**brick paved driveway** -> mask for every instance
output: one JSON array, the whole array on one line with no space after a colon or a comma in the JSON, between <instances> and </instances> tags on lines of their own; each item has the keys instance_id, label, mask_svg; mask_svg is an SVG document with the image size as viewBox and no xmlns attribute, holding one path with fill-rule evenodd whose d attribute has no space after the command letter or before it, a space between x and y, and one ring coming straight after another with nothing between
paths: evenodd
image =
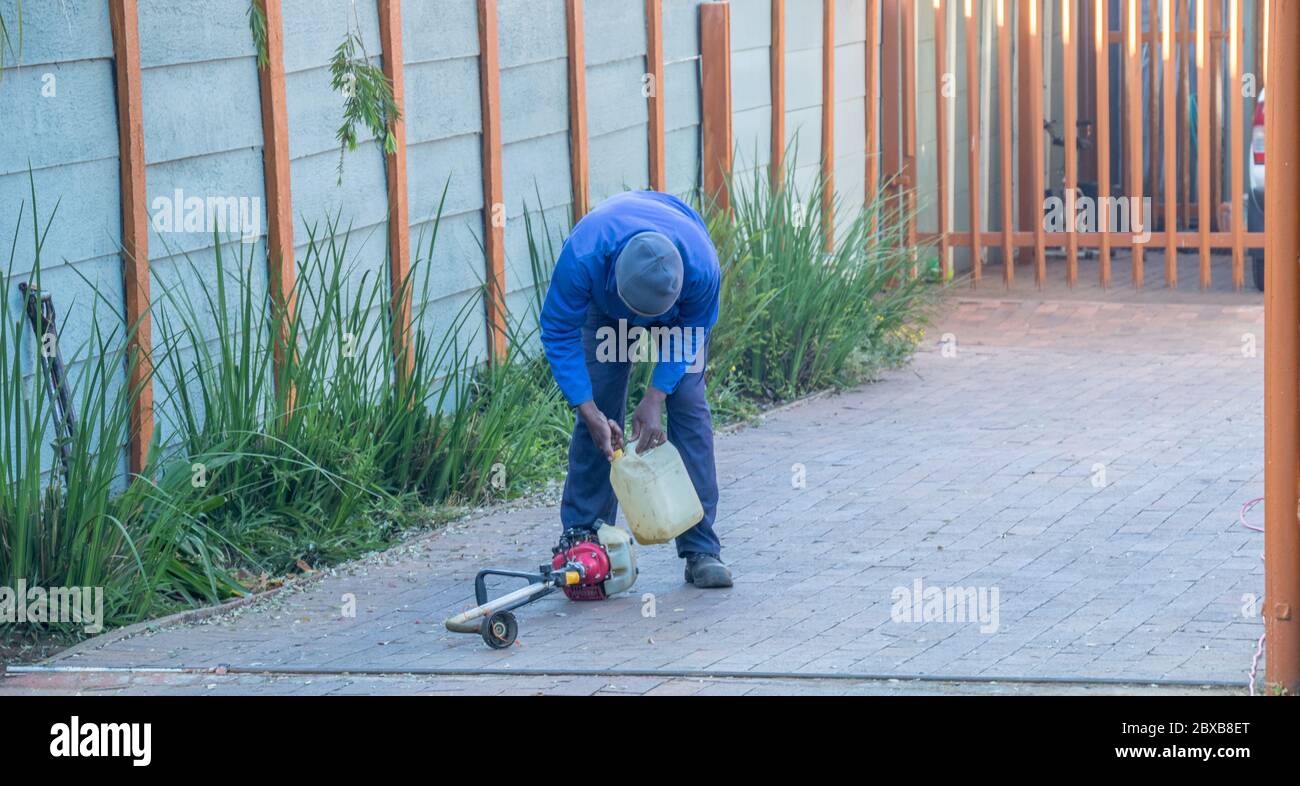
<instances>
[{"instance_id":1,"label":"brick paved driveway","mask_svg":"<svg viewBox=\"0 0 1300 786\"><path fill-rule=\"evenodd\" d=\"M221 675L11 675L0 686L0 692L109 691L607 692L621 684L632 692L802 692L972 691L980 686L943 680L1003 678L1243 683L1262 625L1248 600L1262 589L1261 536L1236 524L1241 503L1262 493L1262 310L1255 301L1134 304L980 298L955 299L933 328L914 365L858 389L771 414L764 423L717 439L722 498L718 527L738 581L731 591L703 591L684 584L672 547L640 547L641 577L632 592L601 604L572 604L555 595L520 611L520 644L506 651L491 651L475 636L449 634L440 621L470 604L474 570L489 565L531 569L549 553L559 522L554 508L495 511L457 524L225 616L125 637L103 636L51 660L52 665L308 669L337 673L293 676ZM996 604L997 618L896 621L900 592L923 588L970 588ZM785 679L782 674L930 677L925 685L849 679ZM462 668L524 672L488 678L426 672ZM411 677L337 675L357 670L427 673ZM593 670L611 675L541 676L557 669ZM355 596L355 618L341 610ZM1038 690L1095 690L1041 685Z\"/></svg>"}]
</instances>

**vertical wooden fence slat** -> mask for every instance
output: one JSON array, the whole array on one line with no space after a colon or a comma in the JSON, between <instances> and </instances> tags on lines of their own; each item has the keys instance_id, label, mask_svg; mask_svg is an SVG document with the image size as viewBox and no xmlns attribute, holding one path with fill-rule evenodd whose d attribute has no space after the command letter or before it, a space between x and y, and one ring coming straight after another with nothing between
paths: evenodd
<instances>
[{"instance_id":1,"label":"vertical wooden fence slat","mask_svg":"<svg viewBox=\"0 0 1300 786\"><path fill-rule=\"evenodd\" d=\"M1177 119L1175 108L1176 89L1173 38L1174 21L1172 0L1163 0L1163 8L1160 19L1162 32L1161 45L1162 89L1162 142L1164 154L1163 174L1164 186L1164 220L1166 245L1165 256L1166 287L1177 287L1177 226Z\"/></svg>"},{"instance_id":2,"label":"vertical wooden fence slat","mask_svg":"<svg viewBox=\"0 0 1300 786\"><path fill-rule=\"evenodd\" d=\"M1161 148L1161 125L1158 119L1164 117L1158 103L1161 95L1161 73L1158 67L1160 40L1160 29L1158 19L1160 3L1164 0L1149 0L1148 11L1150 18L1147 32L1148 60L1147 79L1148 83L1147 100L1148 121L1147 128L1147 147L1151 152L1152 159L1148 168L1151 178L1151 187L1153 206L1159 206L1157 187L1159 182L1157 178L1158 165L1156 157ZM1139 23L1141 23L1141 10L1139 9ZM1151 227L1154 231L1154 214Z\"/></svg>"},{"instance_id":3,"label":"vertical wooden fence slat","mask_svg":"<svg viewBox=\"0 0 1300 786\"><path fill-rule=\"evenodd\" d=\"M865 99L864 103L865 123L865 147L866 148L864 198L871 201L879 191L879 128L877 118L879 98L878 78L879 68L879 0L867 0L866 17L865 66ZM872 231L876 229L876 218L873 212ZM782 4L785 0L773 0Z\"/></svg>"},{"instance_id":4,"label":"vertical wooden fence slat","mask_svg":"<svg viewBox=\"0 0 1300 786\"><path fill-rule=\"evenodd\" d=\"M1179 0L1175 16L1177 24L1175 29L1174 48L1178 82L1176 115L1180 120L1177 124L1179 133L1178 144L1178 165L1176 169L1182 179L1178 202L1180 213L1179 221L1182 227L1190 227L1192 203L1192 153L1190 113L1190 99L1193 47L1194 41L1185 40L1192 34L1185 0Z\"/></svg>"},{"instance_id":5,"label":"vertical wooden fence slat","mask_svg":"<svg viewBox=\"0 0 1300 786\"><path fill-rule=\"evenodd\" d=\"M1026 3L1027 15L1027 50L1024 54L1028 61L1027 97L1022 93L1021 100L1029 103L1029 125L1024 130L1030 139L1031 158L1029 194L1035 251L1035 281L1040 289L1046 285L1046 253L1042 209L1044 190L1044 155L1042 89L1042 65L1043 59L1039 18L1041 10L1041 0L1030 0Z\"/></svg>"},{"instance_id":6,"label":"vertical wooden fence slat","mask_svg":"<svg viewBox=\"0 0 1300 786\"><path fill-rule=\"evenodd\" d=\"M1244 191L1243 156L1247 145L1241 100L1242 69L1241 62L1242 27L1240 6L1241 0L1229 0L1228 49L1229 82L1224 92L1229 108L1229 132L1227 136L1228 147L1230 192L1229 197L1232 246L1233 284L1235 289L1240 290L1244 287L1244 255L1243 236L1245 217L1243 195Z\"/></svg>"},{"instance_id":7,"label":"vertical wooden fence slat","mask_svg":"<svg viewBox=\"0 0 1300 786\"><path fill-rule=\"evenodd\" d=\"M150 286L146 176L144 148L138 16L137 0L109 0L111 34L113 42L119 141L125 319L129 330L128 384L135 395L129 417L128 466L130 473L140 473L145 470L154 428L151 345Z\"/></svg>"},{"instance_id":8,"label":"vertical wooden fence slat","mask_svg":"<svg viewBox=\"0 0 1300 786\"><path fill-rule=\"evenodd\" d=\"M480 84L482 124L482 154L486 280L485 305L491 355L494 361L504 360L507 353L504 252L505 209L503 192L500 90L500 72L497 7L496 0L478 0L478 27L480 54Z\"/></svg>"},{"instance_id":9,"label":"vertical wooden fence slat","mask_svg":"<svg viewBox=\"0 0 1300 786\"><path fill-rule=\"evenodd\" d=\"M647 61L651 84L651 91L648 97L649 172L650 188L657 191L665 191L667 187L666 177L664 63L662 0L646 0L645 7L647 30Z\"/></svg>"},{"instance_id":10,"label":"vertical wooden fence slat","mask_svg":"<svg viewBox=\"0 0 1300 786\"><path fill-rule=\"evenodd\" d=\"M897 210L894 200L897 195L902 164L899 131L901 124L900 74L901 56L899 49L900 35L900 0L883 0L881 34L880 83L881 106L880 125L882 156L882 174L889 184L890 210Z\"/></svg>"},{"instance_id":11,"label":"vertical wooden fence slat","mask_svg":"<svg viewBox=\"0 0 1300 786\"><path fill-rule=\"evenodd\" d=\"M699 8L702 83L701 87L702 119L702 179L705 198L723 210L730 210L727 181L732 169L732 141L730 27L730 6L727 2L703 3Z\"/></svg>"},{"instance_id":12,"label":"vertical wooden fence slat","mask_svg":"<svg viewBox=\"0 0 1300 786\"><path fill-rule=\"evenodd\" d=\"M1209 41L1207 7L1207 0L1196 0L1196 13L1197 129L1197 218L1200 240L1200 281L1202 289L1208 289L1212 286L1211 252L1209 236L1211 216L1210 163L1208 143L1210 139L1209 107L1211 106L1210 89L1211 76L1209 72Z\"/></svg>"},{"instance_id":13,"label":"vertical wooden fence slat","mask_svg":"<svg viewBox=\"0 0 1300 786\"><path fill-rule=\"evenodd\" d=\"M1078 27L1076 31L1079 81L1077 106L1079 117L1080 139L1087 139L1079 148L1079 176L1081 180L1093 176L1095 183L1096 161L1095 126L1096 86L1094 82L1096 49L1092 46L1094 18L1092 11L1094 0L1076 0L1077 4L1074 12ZM1086 239L1081 237L1081 246Z\"/></svg>"},{"instance_id":14,"label":"vertical wooden fence slat","mask_svg":"<svg viewBox=\"0 0 1300 786\"><path fill-rule=\"evenodd\" d=\"M569 119L569 131L573 216L574 223L581 219L589 208L590 191L589 186L588 139L586 101L584 12L583 0L566 0L566 17Z\"/></svg>"},{"instance_id":15,"label":"vertical wooden fence slat","mask_svg":"<svg viewBox=\"0 0 1300 786\"><path fill-rule=\"evenodd\" d=\"M1300 209L1300 184L1294 176L1300 165L1300 54L1300 4L1291 1L1270 3L1268 31L1265 47L1267 103L1265 137L1268 178L1265 223L1267 230L1266 252L1265 315L1265 535L1264 628L1266 644L1265 694L1280 688L1293 695L1300 687L1300 528L1296 515L1297 483L1300 466L1297 448L1300 443L1300 401L1297 326L1300 322L1300 225L1295 218ZM1241 101L1240 87L1233 85L1232 102ZM1243 145L1233 144L1236 158L1246 151Z\"/></svg>"},{"instance_id":16,"label":"vertical wooden fence slat","mask_svg":"<svg viewBox=\"0 0 1300 786\"><path fill-rule=\"evenodd\" d=\"M1220 204L1232 204L1222 201L1224 176L1222 159L1224 140L1225 115L1223 83L1224 65L1223 46L1224 38L1222 29L1223 13L1221 0L1215 0L1210 5L1210 20L1211 44L1210 48L1211 96L1211 135L1209 153L1211 168L1210 184L1213 203L1212 223L1215 231L1227 231L1227 227L1221 224Z\"/></svg>"},{"instance_id":17,"label":"vertical wooden fence slat","mask_svg":"<svg viewBox=\"0 0 1300 786\"><path fill-rule=\"evenodd\" d=\"M947 281L951 273L950 245L948 216L947 123L949 97L945 95L948 70L946 58L946 0L933 0L934 18L935 80L933 87L935 92L937 199L936 209L941 273L943 280Z\"/></svg>"},{"instance_id":18,"label":"vertical wooden fence slat","mask_svg":"<svg viewBox=\"0 0 1300 786\"><path fill-rule=\"evenodd\" d=\"M384 74L391 84L399 116L390 120L389 129L394 139L394 150L385 156L388 211L388 242L390 286L392 295L391 309L393 324L392 351L396 360L400 384L407 380L414 367L414 353L411 347L412 313L410 271L410 229L407 182L403 54L401 0L379 0L379 29L383 54L382 59Z\"/></svg>"},{"instance_id":19,"label":"vertical wooden fence slat","mask_svg":"<svg viewBox=\"0 0 1300 786\"><path fill-rule=\"evenodd\" d=\"M1011 5L1016 9L1017 40L1016 55L1018 63L1017 86L1017 126L1020 147L1017 178L1019 202L1018 209L1020 227L1034 227L1041 223L1042 191L1035 193L1034 176L1035 162L1030 141L1041 127L1041 123L1035 127L1032 114L1033 104L1030 97L1041 90L1041 82L1034 82L1032 62L1035 58L1033 53L1039 51L1036 47L1036 12L1034 7L1041 0L1018 0Z\"/></svg>"},{"instance_id":20,"label":"vertical wooden fence slat","mask_svg":"<svg viewBox=\"0 0 1300 786\"><path fill-rule=\"evenodd\" d=\"M999 122L1001 187L1000 185L1001 207L1003 271L1004 284L1009 290L1014 282L1015 252L1014 240L1015 220L1013 208L1013 139L1011 87L1012 52L1011 41L1012 33L1006 0L997 0L996 13L998 50Z\"/></svg>"},{"instance_id":21,"label":"vertical wooden fence slat","mask_svg":"<svg viewBox=\"0 0 1300 786\"><path fill-rule=\"evenodd\" d=\"M834 205L835 184L834 173L835 148L834 142L835 106L835 0L823 0L822 31L822 53L821 74L822 78L821 115L821 176L822 180L821 211L824 247L828 250L833 249L835 228Z\"/></svg>"},{"instance_id":22,"label":"vertical wooden fence slat","mask_svg":"<svg viewBox=\"0 0 1300 786\"><path fill-rule=\"evenodd\" d=\"M1093 0L1095 13L1094 26L1096 101L1096 121L1095 132L1097 159L1098 208L1096 212L1100 234L1099 257L1099 277L1102 289L1109 287L1111 270L1111 246L1110 231L1112 224L1108 210L1110 191L1110 122L1109 59L1109 22L1107 12L1108 0Z\"/></svg>"},{"instance_id":23,"label":"vertical wooden fence slat","mask_svg":"<svg viewBox=\"0 0 1300 786\"><path fill-rule=\"evenodd\" d=\"M972 270L972 286L977 285L982 276L980 204L980 176L979 145L980 128L979 57L979 18L974 12L974 0L965 0L965 38L967 81L967 129L968 191L970 222L970 246Z\"/></svg>"},{"instance_id":24,"label":"vertical wooden fence slat","mask_svg":"<svg viewBox=\"0 0 1300 786\"><path fill-rule=\"evenodd\" d=\"M1260 64L1258 78L1257 87L1262 88L1266 83L1269 72L1269 46L1268 48L1271 5L1274 0L1256 0L1255 4L1256 18L1256 30L1255 51ZM1243 30L1243 46L1244 44L1244 25L1239 25Z\"/></svg>"},{"instance_id":25,"label":"vertical wooden fence slat","mask_svg":"<svg viewBox=\"0 0 1300 786\"><path fill-rule=\"evenodd\" d=\"M291 188L291 167L288 136L284 57L284 30L281 0L258 0L266 20L266 66L259 69L260 104L263 136L264 175L267 218L268 287L272 304L276 341L273 358L277 386L283 386L285 368L291 355L290 330L296 308L296 276ZM285 389L277 389L287 412L293 408L295 393L291 384Z\"/></svg>"},{"instance_id":26,"label":"vertical wooden fence slat","mask_svg":"<svg viewBox=\"0 0 1300 786\"><path fill-rule=\"evenodd\" d=\"M1127 147L1124 151L1128 166L1128 198L1132 200L1130 210L1130 230L1150 229L1151 217L1146 215L1143 206L1142 81L1141 46L1142 41L1140 0L1125 0L1126 6L1125 22L1126 42L1125 46L1126 64L1126 109ZM1134 242L1131 246L1132 279L1135 288L1141 289L1144 282L1144 247Z\"/></svg>"},{"instance_id":27,"label":"vertical wooden fence slat","mask_svg":"<svg viewBox=\"0 0 1300 786\"><path fill-rule=\"evenodd\" d=\"M771 0L771 35L769 52L770 60L771 125L770 140L770 179L773 189L781 187L784 175L785 137L785 30L786 21L784 0Z\"/></svg>"},{"instance_id":28,"label":"vertical wooden fence slat","mask_svg":"<svg viewBox=\"0 0 1300 786\"><path fill-rule=\"evenodd\" d=\"M1078 186L1078 150L1077 115L1078 97L1077 93L1078 65L1076 28L1077 18L1074 12L1077 4L1071 0L1061 0L1061 28L1063 63L1063 123L1065 210L1066 225L1067 285L1072 288L1077 282L1078 240L1076 232L1075 192Z\"/></svg>"},{"instance_id":29,"label":"vertical wooden fence slat","mask_svg":"<svg viewBox=\"0 0 1300 786\"><path fill-rule=\"evenodd\" d=\"M906 215L906 242L912 253L911 275L916 276L917 220L917 107L916 4L910 0L903 4L900 21L902 50L902 137L903 155L902 159L903 173L902 184L907 189L905 205Z\"/></svg>"}]
</instances>

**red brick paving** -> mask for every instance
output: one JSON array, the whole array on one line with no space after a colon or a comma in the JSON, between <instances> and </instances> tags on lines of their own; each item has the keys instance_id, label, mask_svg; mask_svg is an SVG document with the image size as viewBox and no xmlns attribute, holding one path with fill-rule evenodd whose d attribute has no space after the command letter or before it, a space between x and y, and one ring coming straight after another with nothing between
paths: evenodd
<instances>
[{"instance_id":1,"label":"red brick paving","mask_svg":"<svg viewBox=\"0 0 1300 786\"><path fill-rule=\"evenodd\" d=\"M638 548L641 576L631 593L597 604L574 604L554 596L521 610L518 646L491 651L476 637L445 632L440 621L471 603L473 572L487 565L531 569L544 560L558 531L557 511L548 507L487 513L227 616L117 640L101 638L51 660L58 665L362 669L553 669L890 675L921 677L1231 681L1243 684L1261 621L1246 611L1251 594L1262 593L1261 538L1235 523L1241 503L1262 493L1262 308L1252 302L1100 303L1080 299L1018 300L960 293L929 334L914 364L852 391L773 414L763 424L717 439L722 500L717 524L737 580L732 591L704 591L685 585L671 546ZM1053 687L762 678L740 680L639 677L150 675L98 675L8 676L0 692L562 692L595 693L1046 691ZM997 632L966 620L894 622L894 593L921 579L925 585L999 591ZM792 487L796 464L804 465L806 488ZM340 613L348 596L357 598L355 619ZM1243 354L1244 336L1255 336L1256 355ZM1077 688L1081 691L1129 691L1136 688Z\"/></svg>"}]
</instances>

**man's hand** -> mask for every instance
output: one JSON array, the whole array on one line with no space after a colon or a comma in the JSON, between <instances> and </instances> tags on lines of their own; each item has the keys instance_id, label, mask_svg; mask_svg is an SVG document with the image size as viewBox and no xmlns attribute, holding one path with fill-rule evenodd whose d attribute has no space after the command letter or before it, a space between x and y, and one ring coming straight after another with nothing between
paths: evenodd
<instances>
[{"instance_id":1,"label":"man's hand","mask_svg":"<svg viewBox=\"0 0 1300 786\"><path fill-rule=\"evenodd\" d=\"M614 457L614 451L622 449L624 444L622 428L617 422L608 418L600 411L591 399L578 406L578 413L583 419L594 443L605 455L608 460L613 461Z\"/></svg>"},{"instance_id":2,"label":"man's hand","mask_svg":"<svg viewBox=\"0 0 1300 786\"><path fill-rule=\"evenodd\" d=\"M637 441L637 454L642 453L663 444L667 439L661 424L661 413L666 394L653 386L648 386L645 394L635 410L632 419L632 435Z\"/></svg>"}]
</instances>

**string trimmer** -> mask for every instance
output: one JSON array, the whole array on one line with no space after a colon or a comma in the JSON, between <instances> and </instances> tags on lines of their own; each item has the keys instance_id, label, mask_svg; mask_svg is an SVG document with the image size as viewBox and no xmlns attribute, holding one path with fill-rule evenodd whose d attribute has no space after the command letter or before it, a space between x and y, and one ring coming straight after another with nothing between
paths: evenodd
<instances>
[{"instance_id":1,"label":"string trimmer","mask_svg":"<svg viewBox=\"0 0 1300 786\"><path fill-rule=\"evenodd\" d=\"M602 523L594 533L586 529L568 531L554 549L551 564L540 566L536 573L493 568L479 570L474 583L477 606L446 620L445 625L449 631L461 633L479 633L490 647L500 649L508 647L517 639L518 623L512 611L559 590L573 601L595 601L626 590L634 584L637 574L630 536L623 530ZM524 579L528 582L526 586L489 601L486 579L490 576Z\"/></svg>"}]
</instances>

